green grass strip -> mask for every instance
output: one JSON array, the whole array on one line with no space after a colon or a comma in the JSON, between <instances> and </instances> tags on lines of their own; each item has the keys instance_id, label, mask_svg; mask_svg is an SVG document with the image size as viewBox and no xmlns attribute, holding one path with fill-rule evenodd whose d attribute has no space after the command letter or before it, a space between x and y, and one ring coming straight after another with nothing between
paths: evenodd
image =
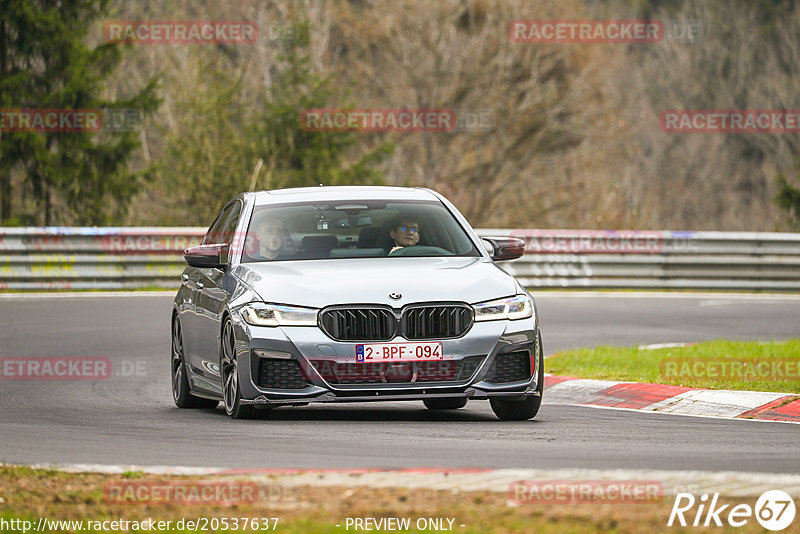
<instances>
[{"instance_id":1,"label":"green grass strip","mask_svg":"<svg viewBox=\"0 0 800 534\"><path fill-rule=\"evenodd\" d=\"M800 338L781 342L762 342L719 340L700 343L690 346L643 350L637 347L620 347L602 346L566 351L547 359L545 366L547 373L585 378L630 381L677 385L698 388L800 393Z\"/></svg>"}]
</instances>

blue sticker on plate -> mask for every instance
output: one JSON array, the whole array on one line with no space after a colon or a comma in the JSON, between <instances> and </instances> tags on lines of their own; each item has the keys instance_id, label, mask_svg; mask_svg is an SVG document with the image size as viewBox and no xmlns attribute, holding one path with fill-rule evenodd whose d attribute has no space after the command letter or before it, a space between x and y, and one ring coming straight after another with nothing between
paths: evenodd
<instances>
[{"instance_id":1,"label":"blue sticker on plate","mask_svg":"<svg viewBox=\"0 0 800 534\"><path fill-rule=\"evenodd\" d=\"M356 344L356 362L363 363L365 359L364 352L364 345L360 344Z\"/></svg>"}]
</instances>

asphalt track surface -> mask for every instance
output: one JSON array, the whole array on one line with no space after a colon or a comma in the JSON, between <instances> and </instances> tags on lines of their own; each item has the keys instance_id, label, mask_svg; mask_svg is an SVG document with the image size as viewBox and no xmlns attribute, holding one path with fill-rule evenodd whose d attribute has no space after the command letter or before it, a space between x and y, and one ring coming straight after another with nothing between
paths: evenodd
<instances>
[{"instance_id":1,"label":"asphalt track surface","mask_svg":"<svg viewBox=\"0 0 800 534\"><path fill-rule=\"evenodd\" d=\"M178 410L171 400L169 373L169 317L172 294L159 295L26 297L0 296L0 356L107 356L112 362L113 376L100 381L0 381L0 461L12 463L69 463L272 468L447 467L591 468L661 469L800 473L800 459L797 453L800 425L679 416L553 404L545 402L535 421L503 423L495 418L485 400L472 402L464 409L444 415L425 410L421 402L323 405L275 410L267 420L232 421L221 410ZM727 338L768 340L800 337L800 298L790 296L738 295L541 293L536 295L547 355L567 348L605 344L625 345Z\"/></svg>"}]
</instances>

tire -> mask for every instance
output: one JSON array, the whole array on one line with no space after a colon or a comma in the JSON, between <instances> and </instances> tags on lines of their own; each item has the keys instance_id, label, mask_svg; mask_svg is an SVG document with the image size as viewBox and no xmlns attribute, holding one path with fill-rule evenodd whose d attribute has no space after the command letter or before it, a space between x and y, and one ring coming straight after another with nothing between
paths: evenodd
<instances>
[{"instance_id":1,"label":"tire","mask_svg":"<svg viewBox=\"0 0 800 534\"><path fill-rule=\"evenodd\" d=\"M502 420L515 421L528 420L534 418L538 413L542 400L544 381L544 374L543 353L541 339L541 334L539 334L539 343L537 384L537 391L540 396L530 396L523 400L505 400L500 398L490 399L490 403L492 410L498 418Z\"/></svg>"},{"instance_id":2,"label":"tire","mask_svg":"<svg viewBox=\"0 0 800 534\"><path fill-rule=\"evenodd\" d=\"M235 337L232 320L227 317L223 326L221 340L220 369L223 393L223 401L226 412L232 419L250 419L256 417L256 409L251 405L241 405L241 391L239 385L239 377L237 359L235 349Z\"/></svg>"},{"instance_id":3,"label":"tire","mask_svg":"<svg viewBox=\"0 0 800 534\"><path fill-rule=\"evenodd\" d=\"M180 322L176 314L172 322L172 338L171 377L173 398L176 405L180 408L199 409L197 408L209 409L214 408L218 405L218 401L202 398L192 395L189 387L184 356L182 338L182 330Z\"/></svg>"},{"instance_id":4,"label":"tire","mask_svg":"<svg viewBox=\"0 0 800 534\"><path fill-rule=\"evenodd\" d=\"M467 398L435 398L433 399L427 399L423 400L425 407L430 410L452 410L461 408L467 405Z\"/></svg>"}]
</instances>

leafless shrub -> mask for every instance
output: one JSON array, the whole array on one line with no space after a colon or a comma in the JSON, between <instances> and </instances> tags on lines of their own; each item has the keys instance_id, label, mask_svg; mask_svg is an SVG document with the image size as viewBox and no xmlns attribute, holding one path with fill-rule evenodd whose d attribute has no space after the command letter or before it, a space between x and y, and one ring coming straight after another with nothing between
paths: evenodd
<instances>
[{"instance_id":1,"label":"leafless shrub","mask_svg":"<svg viewBox=\"0 0 800 534\"><path fill-rule=\"evenodd\" d=\"M389 183L432 187L450 197L477 226L757 230L784 230L786 215L773 205L775 175L793 175L800 142L796 134L671 134L661 130L658 113L666 109L797 109L796 77L800 67L800 9L792 9L766 28L755 7L745 3L685 2L678 8L654 11L653 18L702 21L703 39L696 43L668 40L651 44L517 44L508 39L508 23L515 19L637 18L636 4L623 0L605 2L496 0L384 1L283 0L228 2L183 2L148 3L115 2L114 19L253 19L268 33L295 15L309 20L312 30L311 65L339 81L339 92L331 106L441 108L492 113L493 127L466 132L364 133L353 151L353 159L388 140L397 144L394 154L384 165ZM237 82L237 101L258 113L258 99L273 82L276 48L268 37L251 46L136 46L121 70L122 74L111 91L125 92L158 70L164 72L162 111L141 133L145 142L140 164L165 162L165 140L193 128L191 97L210 88L211 80L204 68L215 64ZM191 198L158 182L139 199L128 223L177 223L192 210ZM249 177L243 172L242 189Z\"/></svg>"}]
</instances>

